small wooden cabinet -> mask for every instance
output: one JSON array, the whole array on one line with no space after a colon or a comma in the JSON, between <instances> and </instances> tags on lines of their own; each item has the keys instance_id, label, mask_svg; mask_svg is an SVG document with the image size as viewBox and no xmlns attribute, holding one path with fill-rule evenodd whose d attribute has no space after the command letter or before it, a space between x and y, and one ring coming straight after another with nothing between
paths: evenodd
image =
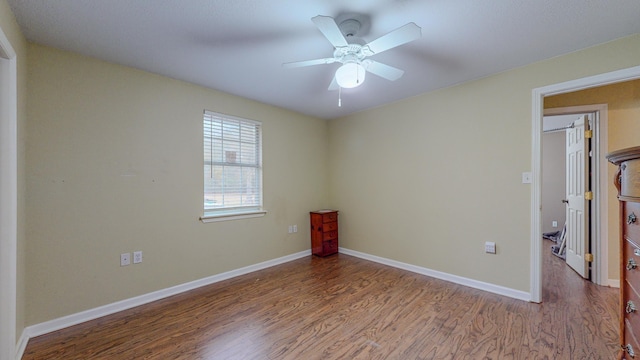
<instances>
[{"instance_id":1,"label":"small wooden cabinet","mask_svg":"<svg viewBox=\"0 0 640 360\"><path fill-rule=\"evenodd\" d=\"M618 171L614 178L614 183L618 191L618 198L620 202L620 298L620 322L621 352L619 358L624 359L630 359L640 355L640 228L640 146L611 152L607 157L610 162L618 166Z\"/></svg>"},{"instance_id":2,"label":"small wooden cabinet","mask_svg":"<svg viewBox=\"0 0 640 360\"><path fill-rule=\"evenodd\" d=\"M338 251L338 211L334 210L319 210L317 211L310 212L311 236L311 242L312 254L319 256L325 256L337 253Z\"/></svg>"}]
</instances>

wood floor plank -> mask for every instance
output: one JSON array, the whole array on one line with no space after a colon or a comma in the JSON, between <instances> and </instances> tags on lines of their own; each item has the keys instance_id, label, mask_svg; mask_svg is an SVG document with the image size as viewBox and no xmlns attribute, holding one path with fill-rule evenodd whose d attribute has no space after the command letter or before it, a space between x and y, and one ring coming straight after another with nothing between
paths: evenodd
<instances>
[{"instance_id":1,"label":"wood floor plank","mask_svg":"<svg viewBox=\"0 0 640 360\"><path fill-rule=\"evenodd\" d=\"M341 254L325 258L309 257L231 279L29 340L23 359L432 359L613 359L617 351L618 335L618 290L597 286L580 278L560 259L544 251L543 304L533 304L469 288Z\"/></svg>"}]
</instances>

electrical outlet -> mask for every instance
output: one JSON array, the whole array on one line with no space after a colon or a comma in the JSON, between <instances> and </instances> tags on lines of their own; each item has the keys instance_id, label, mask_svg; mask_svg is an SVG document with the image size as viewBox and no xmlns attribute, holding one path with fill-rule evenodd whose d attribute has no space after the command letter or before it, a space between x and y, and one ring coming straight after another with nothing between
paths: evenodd
<instances>
[{"instance_id":1,"label":"electrical outlet","mask_svg":"<svg viewBox=\"0 0 640 360\"><path fill-rule=\"evenodd\" d=\"M142 251L137 251L133 252L133 263L136 264L141 263L143 258L142 255Z\"/></svg>"},{"instance_id":2,"label":"electrical outlet","mask_svg":"<svg viewBox=\"0 0 640 360\"><path fill-rule=\"evenodd\" d=\"M492 254L496 254L496 246L495 242L485 242L485 252L488 253Z\"/></svg>"},{"instance_id":3,"label":"electrical outlet","mask_svg":"<svg viewBox=\"0 0 640 360\"><path fill-rule=\"evenodd\" d=\"M130 265L130 253L124 253L120 255L120 266L125 266Z\"/></svg>"},{"instance_id":4,"label":"electrical outlet","mask_svg":"<svg viewBox=\"0 0 640 360\"><path fill-rule=\"evenodd\" d=\"M297 225L293 225L293 233L297 233L298 231Z\"/></svg>"},{"instance_id":5,"label":"electrical outlet","mask_svg":"<svg viewBox=\"0 0 640 360\"><path fill-rule=\"evenodd\" d=\"M293 233L293 227L294 226L290 225L288 227L288 232L289 234Z\"/></svg>"}]
</instances>

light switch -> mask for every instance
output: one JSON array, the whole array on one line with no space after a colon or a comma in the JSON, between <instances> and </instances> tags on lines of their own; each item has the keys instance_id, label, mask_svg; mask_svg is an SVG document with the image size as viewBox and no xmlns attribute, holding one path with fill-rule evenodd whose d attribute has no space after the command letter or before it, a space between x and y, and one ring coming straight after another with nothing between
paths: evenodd
<instances>
[{"instance_id":1,"label":"light switch","mask_svg":"<svg viewBox=\"0 0 640 360\"><path fill-rule=\"evenodd\" d=\"M524 184L528 184L532 183L532 173L530 172L523 172L522 175L522 183Z\"/></svg>"}]
</instances>

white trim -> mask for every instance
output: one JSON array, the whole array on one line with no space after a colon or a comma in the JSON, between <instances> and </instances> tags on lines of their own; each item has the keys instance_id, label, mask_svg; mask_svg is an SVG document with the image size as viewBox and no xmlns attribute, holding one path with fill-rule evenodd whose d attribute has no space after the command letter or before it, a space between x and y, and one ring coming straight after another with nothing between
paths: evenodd
<instances>
[{"instance_id":1,"label":"white trim","mask_svg":"<svg viewBox=\"0 0 640 360\"><path fill-rule=\"evenodd\" d=\"M0 27L0 46L7 59L14 60L17 56L17 55L12 46L10 42ZM2 57L1 53L0 52L0 57Z\"/></svg>"},{"instance_id":2,"label":"white trim","mask_svg":"<svg viewBox=\"0 0 640 360\"><path fill-rule=\"evenodd\" d=\"M23 356L30 338L29 338L24 330L23 331L17 344L16 343L15 360L21 360Z\"/></svg>"},{"instance_id":3,"label":"white trim","mask_svg":"<svg viewBox=\"0 0 640 360\"><path fill-rule=\"evenodd\" d=\"M408 271L424 275L442 280L473 288L501 295L520 300L530 301L530 294L522 291L463 277L442 272L422 267L401 262L364 253L340 247L339 252L344 254L353 256L378 263Z\"/></svg>"},{"instance_id":4,"label":"white trim","mask_svg":"<svg viewBox=\"0 0 640 360\"><path fill-rule=\"evenodd\" d=\"M596 259L597 273L597 284L605 286L610 284L609 277L609 239L608 232L609 228L608 205L609 200L608 195L608 185L610 181L608 174L608 162L606 158L608 150L608 105L602 105L603 109L598 111L598 125L596 141L597 152L599 157L596 162L598 176L596 178L594 188L598 192L595 197L596 201L596 216L594 229L600 230L595 232L597 239L596 243L599 259Z\"/></svg>"},{"instance_id":5,"label":"white trim","mask_svg":"<svg viewBox=\"0 0 640 360\"><path fill-rule=\"evenodd\" d=\"M222 213L214 214L216 213L202 215L199 219L204 223L219 222L221 221L234 220L260 217L264 216L267 212L266 210L258 210L254 211L250 211L234 213Z\"/></svg>"},{"instance_id":6,"label":"white trim","mask_svg":"<svg viewBox=\"0 0 640 360\"><path fill-rule=\"evenodd\" d=\"M618 279L608 279L608 286L611 287L616 288L620 288L620 280Z\"/></svg>"},{"instance_id":7,"label":"white trim","mask_svg":"<svg viewBox=\"0 0 640 360\"><path fill-rule=\"evenodd\" d=\"M541 212L541 190L542 178L541 165L542 151L541 147L542 137L543 96L540 94L538 89L533 89L532 112L532 173L531 196L531 212L530 267L530 293L532 302L541 302L542 272L542 241L540 241L542 235Z\"/></svg>"},{"instance_id":8,"label":"white trim","mask_svg":"<svg viewBox=\"0 0 640 360\"><path fill-rule=\"evenodd\" d=\"M307 250L230 271L182 284L102 306L66 316L26 327L21 338L21 345L26 346L28 339L88 321L112 314L138 306L146 304L171 296L182 293L218 282L267 268L288 262L311 255L311 250Z\"/></svg>"},{"instance_id":9,"label":"white trim","mask_svg":"<svg viewBox=\"0 0 640 360\"><path fill-rule=\"evenodd\" d=\"M541 142L543 107L543 98L547 96L586 89L640 78L640 66L611 72L538 88L532 90L532 175L531 204L530 271L530 286L531 302L541 302L542 281L541 276L542 270L541 266L542 244L541 240L542 233L540 217L541 213Z\"/></svg>"},{"instance_id":10,"label":"white trim","mask_svg":"<svg viewBox=\"0 0 640 360\"><path fill-rule=\"evenodd\" d=\"M3 80L0 84L0 224L0 359L9 359L14 356L16 346L17 308L17 187L17 61L15 52L4 32L0 28L0 71Z\"/></svg>"}]
</instances>

